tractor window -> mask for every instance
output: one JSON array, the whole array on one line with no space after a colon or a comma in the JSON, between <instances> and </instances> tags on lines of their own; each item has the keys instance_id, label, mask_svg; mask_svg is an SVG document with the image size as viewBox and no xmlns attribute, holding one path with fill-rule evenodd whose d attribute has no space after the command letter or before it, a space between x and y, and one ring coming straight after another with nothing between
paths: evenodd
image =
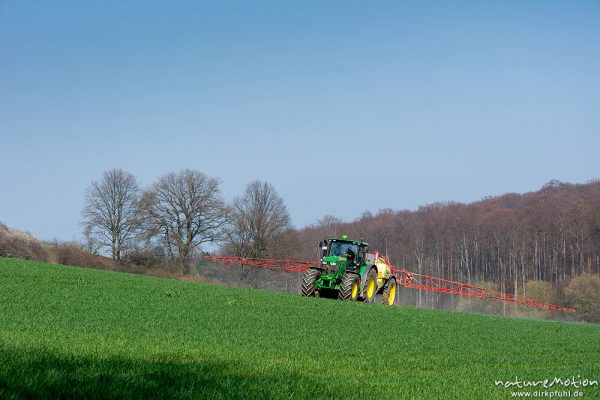
<instances>
[{"instance_id":1,"label":"tractor window","mask_svg":"<svg viewBox=\"0 0 600 400\"><path fill-rule=\"evenodd\" d=\"M331 256L335 256L344 257L347 251L350 250L356 255L357 253L358 247L356 244L350 243L336 242L332 242L331 246L330 255Z\"/></svg>"},{"instance_id":2,"label":"tractor window","mask_svg":"<svg viewBox=\"0 0 600 400\"><path fill-rule=\"evenodd\" d=\"M358 251L359 251L357 257L357 261L360 263L362 263L364 259L365 255L365 247L360 247Z\"/></svg>"}]
</instances>

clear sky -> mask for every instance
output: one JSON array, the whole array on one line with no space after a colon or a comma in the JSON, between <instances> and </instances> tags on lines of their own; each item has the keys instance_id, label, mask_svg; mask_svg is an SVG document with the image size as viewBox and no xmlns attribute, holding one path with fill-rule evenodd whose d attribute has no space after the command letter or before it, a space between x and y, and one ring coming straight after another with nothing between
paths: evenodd
<instances>
[{"instance_id":1,"label":"clear sky","mask_svg":"<svg viewBox=\"0 0 600 400\"><path fill-rule=\"evenodd\" d=\"M44 239L72 240L81 237L80 216L85 188L106 170L118 167L134 173L142 185L149 185L162 174L192 167L221 180L224 197L230 201L253 179L270 181L285 200L296 228L312 223L328 213L350 221L366 210L415 208L436 201L474 201L488 195L536 190L553 178L576 183L600 177L600 1L243 1L46 1L0 0L0 221Z\"/></svg>"}]
</instances>

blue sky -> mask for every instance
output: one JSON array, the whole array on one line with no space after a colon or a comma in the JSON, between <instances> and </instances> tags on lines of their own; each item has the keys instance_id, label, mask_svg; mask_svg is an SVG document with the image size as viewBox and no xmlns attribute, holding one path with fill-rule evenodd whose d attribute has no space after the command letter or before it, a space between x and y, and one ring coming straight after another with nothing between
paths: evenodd
<instances>
[{"instance_id":1,"label":"blue sky","mask_svg":"<svg viewBox=\"0 0 600 400\"><path fill-rule=\"evenodd\" d=\"M329 213L350 221L366 210L415 208L436 201L474 201L488 195L536 190L551 179L582 183L600 175L600 1L233 1L203 2L105 1L101 2L0 0L0 221L44 239L77 240L85 188L105 170L122 167L136 175L142 185L149 185L162 174L192 167L221 180L224 197L230 201L253 179L270 181L285 200L296 228L309 224Z\"/></svg>"}]
</instances>

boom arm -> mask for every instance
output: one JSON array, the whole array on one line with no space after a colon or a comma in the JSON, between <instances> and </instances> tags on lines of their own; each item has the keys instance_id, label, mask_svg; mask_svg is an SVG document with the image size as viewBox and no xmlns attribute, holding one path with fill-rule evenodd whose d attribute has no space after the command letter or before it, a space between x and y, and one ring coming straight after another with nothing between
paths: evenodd
<instances>
[{"instance_id":1,"label":"boom arm","mask_svg":"<svg viewBox=\"0 0 600 400\"><path fill-rule=\"evenodd\" d=\"M562 307L550 304L543 301L507 293L473 285L453 281L403 270L390 266L395 277L398 285L408 288L427 291L479 298L494 301L516 304L553 311L576 312L575 309ZM320 262L311 262L295 260L266 259L239 257L235 256L227 257L204 256L204 259L224 263L228 266L232 265L247 266L304 273L310 266L320 265Z\"/></svg>"}]
</instances>

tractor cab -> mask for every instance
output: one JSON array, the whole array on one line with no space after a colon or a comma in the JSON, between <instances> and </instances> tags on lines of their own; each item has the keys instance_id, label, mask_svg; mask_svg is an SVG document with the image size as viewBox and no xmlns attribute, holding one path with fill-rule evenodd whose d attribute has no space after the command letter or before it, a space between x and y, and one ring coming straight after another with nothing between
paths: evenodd
<instances>
[{"instance_id":1,"label":"tractor cab","mask_svg":"<svg viewBox=\"0 0 600 400\"><path fill-rule=\"evenodd\" d=\"M350 240L345 236L341 238L332 238L321 242L320 246L323 252L322 255L322 263L326 265L345 263L347 269L355 269L364 263L366 254L368 250L368 244L362 241Z\"/></svg>"}]
</instances>

